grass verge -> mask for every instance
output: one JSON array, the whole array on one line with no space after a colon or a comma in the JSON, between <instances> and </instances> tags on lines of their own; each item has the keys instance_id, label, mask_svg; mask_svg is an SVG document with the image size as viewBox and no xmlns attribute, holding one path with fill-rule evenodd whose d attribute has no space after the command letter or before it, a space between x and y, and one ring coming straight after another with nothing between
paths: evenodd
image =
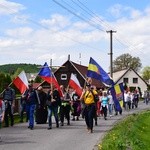
<instances>
[{"instance_id":1,"label":"grass verge","mask_svg":"<svg viewBox=\"0 0 150 150\"><path fill-rule=\"evenodd\" d=\"M102 141L103 142L99 144L98 147L99 150L142 150L140 149L146 150L150 150L150 110L146 111L144 111L140 113L131 115L120 122L121 123L116 124L112 130L106 134Z\"/></svg>"}]
</instances>

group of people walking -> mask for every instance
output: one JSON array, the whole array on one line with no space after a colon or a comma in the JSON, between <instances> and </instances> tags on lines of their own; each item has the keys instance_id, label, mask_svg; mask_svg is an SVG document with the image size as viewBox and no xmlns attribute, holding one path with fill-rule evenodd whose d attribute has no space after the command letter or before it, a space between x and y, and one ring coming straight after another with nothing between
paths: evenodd
<instances>
[{"instance_id":1,"label":"group of people walking","mask_svg":"<svg viewBox=\"0 0 150 150\"><path fill-rule=\"evenodd\" d=\"M108 112L110 117L118 113L116 109L115 110L115 105L111 93L107 91L98 90L89 83L88 82L82 92L81 96L77 95L75 90L69 88L65 89L63 85L60 86L62 93L62 97L57 89L54 84L49 91L45 92L41 86L35 90L32 84L29 84L29 88L22 95L20 101L21 108L20 115L20 122L23 122L25 119L28 124L28 128L32 130L34 129L34 123L41 124L48 122L48 130L52 129L52 120L53 122L52 115L55 119L56 127L64 126L65 118L67 121L67 125L70 125L71 116L72 114L72 121L79 120L81 114L83 119L84 117L87 128L88 133L92 133L93 129L94 119L97 126L97 117L102 115L106 121L108 117ZM3 94L3 101L1 101L0 106L3 109L0 109L0 122L5 121L5 127L9 127L8 114L10 117L10 121L11 121L10 125L13 126L14 124L13 110L15 97L15 92L11 87L7 86ZM123 104L124 110L128 110L132 108L138 108L139 95L136 90L132 93L128 91L124 93L124 100ZM122 114L122 109L119 113ZM27 117L24 119L24 115ZM114 111L116 113L113 113L113 109Z\"/></svg>"},{"instance_id":2,"label":"group of people walking","mask_svg":"<svg viewBox=\"0 0 150 150\"><path fill-rule=\"evenodd\" d=\"M23 119L24 111L26 111L26 121L29 121L29 128L32 130L34 127L34 113L35 115L35 122L38 124L42 124L47 122L48 119L48 130L52 129L52 116L54 116L56 124L56 126L58 129L60 125L63 126L64 126L64 120L67 119L67 125L70 125L70 115L72 110L73 121L74 120L76 116L78 121L81 111L81 105L79 99L79 97L76 97L76 92L70 89L66 89L62 86L61 85L62 96L60 96L60 94L55 85L52 85L51 89L47 92L44 92L43 88L41 86L36 89L38 90L33 89L33 85L29 85L29 89L22 95L21 100L22 103L21 104L22 107L20 115L21 119L20 122L23 122ZM26 109L23 108L25 108L24 105L26 105ZM25 99L26 103L23 102Z\"/></svg>"}]
</instances>

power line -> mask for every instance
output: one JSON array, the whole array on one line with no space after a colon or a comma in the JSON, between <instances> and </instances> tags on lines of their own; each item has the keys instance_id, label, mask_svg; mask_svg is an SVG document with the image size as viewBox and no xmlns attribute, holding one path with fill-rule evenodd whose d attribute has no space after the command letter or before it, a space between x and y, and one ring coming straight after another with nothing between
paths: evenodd
<instances>
[{"instance_id":1,"label":"power line","mask_svg":"<svg viewBox=\"0 0 150 150\"><path fill-rule=\"evenodd\" d=\"M76 13L74 12L73 11L62 4L55 0L52 1L54 2L58 5L62 7L62 8L66 10L75 16L89 24L89 25L94 27L99 30L105 32L105 31L98 27L94 24L90 22Z\"/></svg>"},{"instance_id":2,"label":"power line","mask_svg":"<svg viewBox=\"0 0 150 150\"><path fill-rule=\"evenodd\" d=\"M74 42L87 47L90 48L97 50L98 50L98 49L94 47L83 43L72 38L67 36L66 34L62 33L58 33L58 31L51 31L52 33L63 34L63 36L69 39ZM33 20L28 18L27 20L36 25L44 29L49 30L49 28L43 25L42 25L36 21ZM14 10L9 8L5 5L0 3L1 6L5 7L8 11L8 12L12 13L16 13ZM22 18L23 17L19 17L17 18L21 20ZM102 50L101 52L103 52Z\"/></svg>"},{"instance_id":3,"label":"power line","mask_svg":"<svg viewBox=\"0 0 150 150\"><path fill-rule=\"evenodd\" d=\"M76 0L85 8L83 9L82 7L82 9L93 17L96 17L96 21L97 20L101 23L105 25L109 28L112 29L112 27L107 24L104 20L100 18L97 14L92 11L86 6L81 2L79 1L81 0ZM75 2L74 1L74 3L75 3ZM77 4L77 3L76 2L76 4ZM80 7L81 7L81 6L80 5ZM105 28L105 27L104 26L104 28Z\"/></svg>"},{"instance_id":4,"label":"power line","mask_svg":"<svg viewBox=\"0 0 150 150\"><path fill-rule=\"evenodd\" d=\"M99 18L95 20L97 20L101 23L107 26L108 28L112 29L112 27L106 23L104 23L106 22L102 19L96 14L92 11L79 0L76 0L82 5L80 5L73 0L70 0L74 3L87 13L91 16L93 17L97 16L95 17ZM127 41L124 41L120 40L120 38L115 37L116 40L123 46L129 47L130 46L129 50L130 49L135 49L136 47L132 45ZM103 27L106 28L105 26Z\"/></svg>"}]
</instances>

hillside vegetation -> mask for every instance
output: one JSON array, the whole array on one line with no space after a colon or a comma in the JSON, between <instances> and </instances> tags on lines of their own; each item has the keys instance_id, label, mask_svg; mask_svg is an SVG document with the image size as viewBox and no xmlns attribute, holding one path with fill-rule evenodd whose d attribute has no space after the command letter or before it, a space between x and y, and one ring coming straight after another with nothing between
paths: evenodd
<instances>
[{"instance_id":1,"label":"hillside vegetation","mask_svg":"<svg viewBox=\"0 0 150 150\"><path fill-rule=\"evenodd\" d=\"M35 73L39 72L39 66L41 65L31 64L8 64L4 65L0 65L0 72L7 73L9 73L11 75L15 73L18 69L19 68L23 70L27 73Z\"/></svg>"}]
</instances>

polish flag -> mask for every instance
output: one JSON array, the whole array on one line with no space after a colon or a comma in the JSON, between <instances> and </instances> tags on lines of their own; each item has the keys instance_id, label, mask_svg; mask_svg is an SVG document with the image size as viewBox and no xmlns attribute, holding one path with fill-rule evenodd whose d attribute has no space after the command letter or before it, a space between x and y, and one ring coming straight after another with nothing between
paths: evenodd
<instances>
[{"instance_id":1,"label":"polish flag","mask_svg":"<svg viewBox=\"0 0 150 150\"><path fill-rule=\"evenodd\" d=\"M82 93L82 89L79 82L77 78L74 74L71 74L71 76L69 82L69 86L75 90L76 90L76 92L80 97Z\"/></svg>"},{"instance_id":2,"label":"polish flag","mask_svg":"<svg viewBox=\"0 0 150 150\"><path fill-rule=\"evenodd\" d=\"M24 71L22 71L13 81L14 85L18 88L21 94L23 94L24 93L27 88L28 90L28 81L26 75Z\"/></svg>"}]
</instances>

